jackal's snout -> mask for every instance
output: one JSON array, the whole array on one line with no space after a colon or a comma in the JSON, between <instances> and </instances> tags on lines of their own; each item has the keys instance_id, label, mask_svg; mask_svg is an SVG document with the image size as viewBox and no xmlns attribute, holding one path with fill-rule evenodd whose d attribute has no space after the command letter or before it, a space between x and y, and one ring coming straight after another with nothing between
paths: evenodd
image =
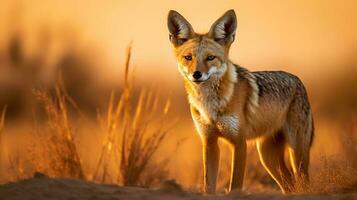
<instances>
[{"instance_id":1,"label":"jackal's snout","mask_svg":"<svg viewBox=\"0 0 357 200\"><path fill-rule=\"evenodd\" d=\"M195 80L199 80L202 76L202 73L199 71L195 71L192 75L192 76Z\"/></svg>"},{"instance_id":2,"label":"jackal's snout","mask_svg":"<svg viewBox=\"0 0 357 200\"><path fill-rule=\"evenodd\" d=\"M195 83L201 83L209 79L209 75L204 72L198 71L199 70L195 71L189 75L190 77L189 76L190 81L194 82Z\"/></svg>"},{"instance_id":3,"label":"jackal's snout","mask_svg":"<svg viewBox=\"0 0 357 200\"><path fill-rule=\"evenodd\" d=\"M208 69L208 71L195 70L194 72L188 74L188 76L187 76L189 80L195 83L200 83L205 82L212 79L220 79L225 73L227 69L227 65L226 64L222 64L220 67L212 66Z\"/></svg>"}]
</instances>

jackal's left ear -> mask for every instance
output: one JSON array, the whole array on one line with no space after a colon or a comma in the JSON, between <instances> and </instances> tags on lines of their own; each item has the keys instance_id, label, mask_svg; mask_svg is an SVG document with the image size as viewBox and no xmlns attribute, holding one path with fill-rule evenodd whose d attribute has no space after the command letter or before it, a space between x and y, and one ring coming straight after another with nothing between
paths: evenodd
<instances>
[{"instance_id":1,"label":"jackal's left ear","mask_svg":"<svg viewBox=\"0 0 357 200\"><path fill-rule=\"evenodd\" d=\"M233 9L229 10L220 17L211 27L209 33L208 32L209 37L213 38L214 40L222 45L229 45L234 41L235 37L235 33L237 26L236 14L235 13Z\"/></svg>"},{"instance_id":2,"label":"jackal's left ear","mask_svg":"<svg viewBox=\"0 0 357 200\"><path fill-rule=\"evenodd\" d=\"M172 43L176 46L178 46L182 44L189 39L194 35L194 31L190 23L180 14L176 11L172 10L170 10L168 15L168 19L167 23L169 31L169 38Z\"/></svg>"}]
</instances>

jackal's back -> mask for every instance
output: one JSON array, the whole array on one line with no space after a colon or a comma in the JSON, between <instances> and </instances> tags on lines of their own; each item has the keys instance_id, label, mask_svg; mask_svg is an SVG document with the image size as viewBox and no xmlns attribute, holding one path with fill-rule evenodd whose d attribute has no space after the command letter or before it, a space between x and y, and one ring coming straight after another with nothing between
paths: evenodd
<instances>
[{"instance_id":1,"label":"jackal's back","mask_svg":"<svg viewBox=\"0 0 357 200\"><path fill-rule=\"evenodd\" d=\"M312 114L306 90L301 80L295 75L282 71L264 71L250 72L244 68L236 65L238 76L238 83L239 85L239 80L246 79L252 86L248 98L246 107L247 111L245 116L247 120L247 127L252 127L245 132L249 132L246 138L252 138L274 134L289 127L295 127L294 130L301 129L306 129L305 133L307 138L312 139L313 129ZM286 137L290 137L290 135L294 135L291 128L286 133ZM252 106L252 102L255 98L257 102L257 107Z\"/></svg>"},{"instance_id":2,"label":"jackal's back","mask_svg":"<svg viewBox=\"0 0 357 200\"><path fill-rule=\"evenodd\" d=\"M253 72L259 89L259 94L260 100L268 98L272 101L276 100L283 103L288 103L297 95L307 96L305 88L303 84L298 77L292 74L282 71L256 71L258 72Z\"/></svg>"},{"instance_id":3,"label":"jackal's back","mask_svg":"<svg viewBox=\"0 0 357 200\"><path fill-rule=\"evenodd\" d=\"M295 127L295 129L299 129L306 130L299 133L305 135L303 136L308 142L310 146L313 142L314 132L314 127L311 108L308 98L307 92L305 87L301 80L296 76L290 73L282 71L258 71L252 73L256 79L256 82L259 89L259 105L267 107L274 107L278 106L282 112L286 112L285 122L283 122L285 127L290 126L289 130L286 131L288 141L291 136L297 134L291 131L291 126Z\"/></svg>"}]
</instances>

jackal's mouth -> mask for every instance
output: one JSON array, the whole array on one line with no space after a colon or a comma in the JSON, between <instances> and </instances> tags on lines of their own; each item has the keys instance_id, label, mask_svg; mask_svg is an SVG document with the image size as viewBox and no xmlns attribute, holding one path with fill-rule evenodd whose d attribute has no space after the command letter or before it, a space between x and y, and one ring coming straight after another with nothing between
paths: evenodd
<instances>
[{"instance_id":1,"label":"jackal's mouth","mask_svg":"<svg viewBox=\"0 0 357 200\"><path fill-rule=\"evenodd\" d=\"M193 82L197 84L199 84L207 81L211 78L209 77L204 80L190 80Z\"/></svg>"},{"instance_id":2,"label":"jackal's mouth","mask_svg":"<svg viewBox=\"0 0 357 200\"><path fill-rule=\"evenodd\" d=\"M202 81L200 80L193 80L192 82L196 83L197 84L204 82L202 79Z\"/></svg>"}]
</instances>

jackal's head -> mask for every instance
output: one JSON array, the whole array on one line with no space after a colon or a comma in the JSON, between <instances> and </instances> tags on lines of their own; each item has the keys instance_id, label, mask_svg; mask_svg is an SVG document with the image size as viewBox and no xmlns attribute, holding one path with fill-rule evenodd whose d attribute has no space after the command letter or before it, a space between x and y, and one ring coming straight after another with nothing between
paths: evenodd
<instances>
[{"instance_id":1,"label":"jackal's head","mask_svg":"<svg viewBox=\"0 0 357 200\"><path fill-rule=\"evenodd\" d=\"M197 83L201 83L213 79L219 79L227 72L228 55L230 46L234 40L237 25L236 16L234 10L229 10L212 25L208 33L202 34L195 33L190 23L181 15L178 12L171 10L168 15L168 20L169 38L174 47L175 53L177 58L179 70L185 79Z\"/></svg>"}]
</instances>

